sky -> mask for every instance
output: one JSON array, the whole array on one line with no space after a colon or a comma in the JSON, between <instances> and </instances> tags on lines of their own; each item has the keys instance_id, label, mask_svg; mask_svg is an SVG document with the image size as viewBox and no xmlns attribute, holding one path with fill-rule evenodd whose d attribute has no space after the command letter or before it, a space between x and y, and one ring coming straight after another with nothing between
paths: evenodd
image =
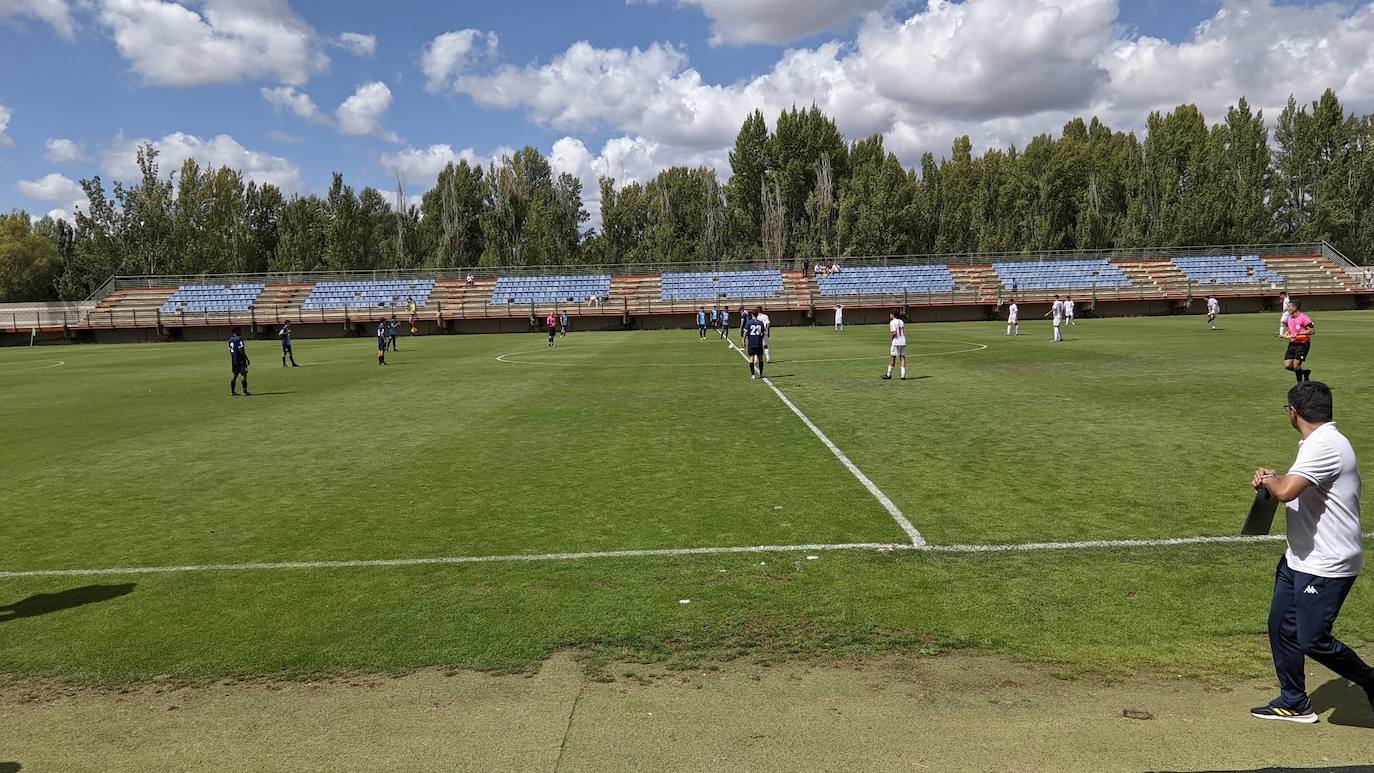
<instances>
[{"instance_id":1,"label":"sky","mask_svg":"<svg viewBox=\"0 0 1374 773\"><path fill-rule=\"evenodd\" d=\"M105 182L136 179L135 148L152 141L169 176L189 157L211 166L228 165L294 194L324 193L337 170L349 185L395 191L398 176L410 198L418 198L449 160L484 163L527 144L542 150L558 170L581 178L593 227L599 220L596 179L645 180L671 164L708 165L728 176L728 151L743 119L756 107L771 121L790 105L820 105L852 140L878 133L905 164L916 167L923 152L945 155L955 137L969 134L976 150L1025 143L1079 115L1098 115L1114 128L1140 131L1149 112L1192 101L1214 122L1243 94L1272 121L1290 94L1308 103L1330 86L1354 112L1374 112L1374 2L1118 0L557 0L348 2L333 0L0 0L0 209L68 217L84 198L77 181L99 175Z\"/></svg>"}]
</instances>

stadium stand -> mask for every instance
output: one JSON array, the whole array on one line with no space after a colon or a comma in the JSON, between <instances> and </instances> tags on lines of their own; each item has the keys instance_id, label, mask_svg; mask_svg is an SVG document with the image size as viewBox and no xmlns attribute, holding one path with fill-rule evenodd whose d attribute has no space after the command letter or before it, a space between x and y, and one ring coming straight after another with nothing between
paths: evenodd
<instances>
[{"instance_id":1,"label":"stadium stand","mask_svg":"<svg viewBox=\"0 0 1374 773\"><path fill-rule=\"evenodd\" d=\"M663 274L661 278L661 299L666 301L687 300L709 300L723 298L746 299L772 297L783 293L783 280L780 270L756 270L750 271Z\"/></svg>"},{"instance_id":2,"label":"stadium stand","mask_svg":"<svg viewBox=\"0 0 1374 773\"><path fill-rule=\"evenodd\" d=\"M845 268L840 273L821 277L817 281L819 292L821 296L899 294L904 292L915 293L947 293L955 291L955 283L948 266L942 264L883 267L867 266Z\"/></svg>"},{"instance_id":3,"label":"stadium stand","mask_svg":"<svg viewBox=\"0 0 1374 773\"><path fill-rule=\"evenodd\" d=\"M250 309L265 285L260 283L252 284L218 285L182 285L165 301L161 308L162 313L244 312Z\"/></svg>"},{"instance_id":4,"label":"stadium stand","mask_svg":"<svg viewBox=\"0 0 1374 773\"><path fill-rule=\"evenodd\" d=\"M573 303L585 303L590 298L604 299L608 297L611 283L611 275L576 275L570 276L526 277L498 277L490 298L490 304Z\"/></svg>"},{"instance_id":5,"label":"stadium stand","mask_svg":"<svg viewBox=\"0 0 1374 773\"><path fill-rule=\"evenodd\" d=\"M1246 256L1181 256L1172 258L1172 262L1193 282L1203 284L1283 284L1286 278L1268 267L1258 256L1248 255Z\"/></svg>"},{"instance_id":6,"label":"stadium stand","mask_svg":"<svg viewBox=\"0 0 1374 773\"><path fill-rule=\"evenodd\" d=\"M318 282L299 308L306 309L338 309L347 308L404 307L409 299L413 299L418 307L424 307L435 284L433 279L417 280L398 280L331 282Z\"/></svg>"},{"instance_id":7,"label":"stadium stand","mask_svg":"<svg viewBox=\"0 0 1374 773\"><path fill-rule=\"evenodd\" d=\"M1073 261L997 263L993 267L1004 289L1014 291L1054 289L1080 289L1130 287L1132 282L1119 267L1105 260L1082 260Z\"/></svg>"}]
</instances>

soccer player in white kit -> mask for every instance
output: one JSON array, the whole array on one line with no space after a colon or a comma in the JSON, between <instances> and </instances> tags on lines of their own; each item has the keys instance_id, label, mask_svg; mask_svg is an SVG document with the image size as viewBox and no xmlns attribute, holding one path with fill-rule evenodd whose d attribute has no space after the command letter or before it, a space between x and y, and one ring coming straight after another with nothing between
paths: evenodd
<instances>
[{"instance_id":1,"label":"soccer player in white kit","mask_svg":"<svg viewBox=\"0 0 1374 773\"><path fill-rule=\"evenodd\" d=\"M765 332L763 342L763 346L765 362L771 363L771 351L769 347L769 340L771 333L771 321L768 315L764 313L762 308L759 308L756 313L757 320L763 323Z\"/></svg>"},{"instance_id":2,"label":"soccer player in white kit","mask_svg":"<svg viewBox=\"0 0 1374 773\"><path fill-rule=\"evenodd\" d=\"M890 312L890 361L886 373L882 378L889 381L892 377L893 370L900 359L900 380L906 380L907 374L905 323L901 313L895 310Z\"/></svg>"},{"instance_id":3,"label":"soccer player in white kit","mask_svg":"<svg viewBox=\"0 0 1374 773\"><path fill-rule=\"evenodd\" d=\"M1070 325L1076 325L1075 318L1075 303L1070 296L1066 296L1064 303L1064 308L1065 324Z\"/></svg>"},{"instance_id":4,"label":"soccer player in white kit","mask_svg":"<svg viewBox=\"0 0 1374 773\"><path fill-rule=\"evenodd\" d=\"M1209 296L1206 301L1207 313L1207 320L1211 330L1216 330L1216 318L1220 311L1219 301L1213 296Z\"/></svg>"},{"instance_id":5,"label":"soccer player in white kit","mask_svg":"<svg viewBox=\"0 0 1374 773\"><path fill-rule=\"evenodd\" d=\"M1050 310L1045 316L1052 317L1053 327L1053 342L1061 342L1063 339L1061 327L1064 315L1064 304L1057 294Z\"/></svg>"},{"instance_id":6,"label":"soccer player in white kit","mask_svg":"<svg viewBox=\"0 0 1374 773\"><path fill-rule=\"evenodd\" d=\"M1014 300L1009 303L1008 310L1008 318L1006 331L1005 335L1010 336L1015 335L1019 336L1019 308Z\"/></svg>"},{"instance_id":7,"label":"soccer player in white kit","mask_svg":"<svg viewBox=\"0 0 1374 773\"><path fill-rule=\"evenodd\" d=\"M1290 317L1289 300L1289 295L1285 292L1281 294L1280 301L1282 312L1279 327L1278 337L1284 337L1288 335L1288 321Z\"/></svg>"},{"instance_id":8,"label":"soccer player in white kit","mask_svg":"<svg viewBox=\"0 0 1374 773\"><path fill-rule=\"evenodd\" d=\"M835 331L840 332L843 330L843 305L837 304L834 310L834 327Z\"/></svg>"}]
</instances>

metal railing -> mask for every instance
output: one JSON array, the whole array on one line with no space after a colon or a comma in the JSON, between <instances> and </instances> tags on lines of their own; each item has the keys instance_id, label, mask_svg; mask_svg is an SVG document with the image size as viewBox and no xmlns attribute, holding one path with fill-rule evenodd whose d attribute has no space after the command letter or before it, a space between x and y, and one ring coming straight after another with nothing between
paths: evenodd
<instances>
[{"instance_id":1,"label":"metal railing","mask_svg":"<svg viewBox=\"0 0 1374 773\"><path fill-rule=\"evenodd\" d=\"M111 277L91 294L87 301L101 300L117 289L169 289L192 284L237 284L260 282L266 285L301 285L329 281L429 279L444 280L489 279L520 276L568 276L575 275L650 276L669 273L771 269L800 270L804 262L799 259L782 266L777 261L755 260L700 262L671 262L649 261L559 265L388 269L345 271L302 271L238 274L213 274L122 276ZM813 263L839 262L844 266L889 266L943 264L954 267L1007 262L1043 262L1077 260L1140 260L1203 255L1257 255L1261 257L1323 256L1343 267L1353 267L1354 263L1325 242L1283 244L1227 245L1072 250L825 256Z\"/></svg>"}]
</instances>

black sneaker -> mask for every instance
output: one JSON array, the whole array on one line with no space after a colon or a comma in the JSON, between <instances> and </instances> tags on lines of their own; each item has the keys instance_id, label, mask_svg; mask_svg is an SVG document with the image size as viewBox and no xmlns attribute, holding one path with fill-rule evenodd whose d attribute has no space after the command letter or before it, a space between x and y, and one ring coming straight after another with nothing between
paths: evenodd
<instances>
[{"instance_id":1,"label":"black sneaker","mask_svg":"<svg viewBox=\"0 0 1374 773\"><path fill-rule=\"evenodd\" d=\"M1307 724L1317 723L1320 719L1310 708L1301 712L1291 709L1269 705L1253 708L1250 712L1252 717L1268 720L1279 720Z\"/></svg>"},{"instance_id":2,"label":"black sneaker","mask_svg":"<svg viewBox=\"0 0 1374 773\"><path fill-rule=\"evenodd\" d=\"M246 391L242 394L245 396L253 396L252 393L245 390Z\"/></svg>"},{"instance_id":3,"label":"black sneaker","mask_svg":"<svg viewBox=\"0 0 1374 773\"><path fill-rule=\"evenodd\" d=\"M883 375L885 376L881 377L884 380L891 380L891 375Z\"/></svg>"}]
</instances>

